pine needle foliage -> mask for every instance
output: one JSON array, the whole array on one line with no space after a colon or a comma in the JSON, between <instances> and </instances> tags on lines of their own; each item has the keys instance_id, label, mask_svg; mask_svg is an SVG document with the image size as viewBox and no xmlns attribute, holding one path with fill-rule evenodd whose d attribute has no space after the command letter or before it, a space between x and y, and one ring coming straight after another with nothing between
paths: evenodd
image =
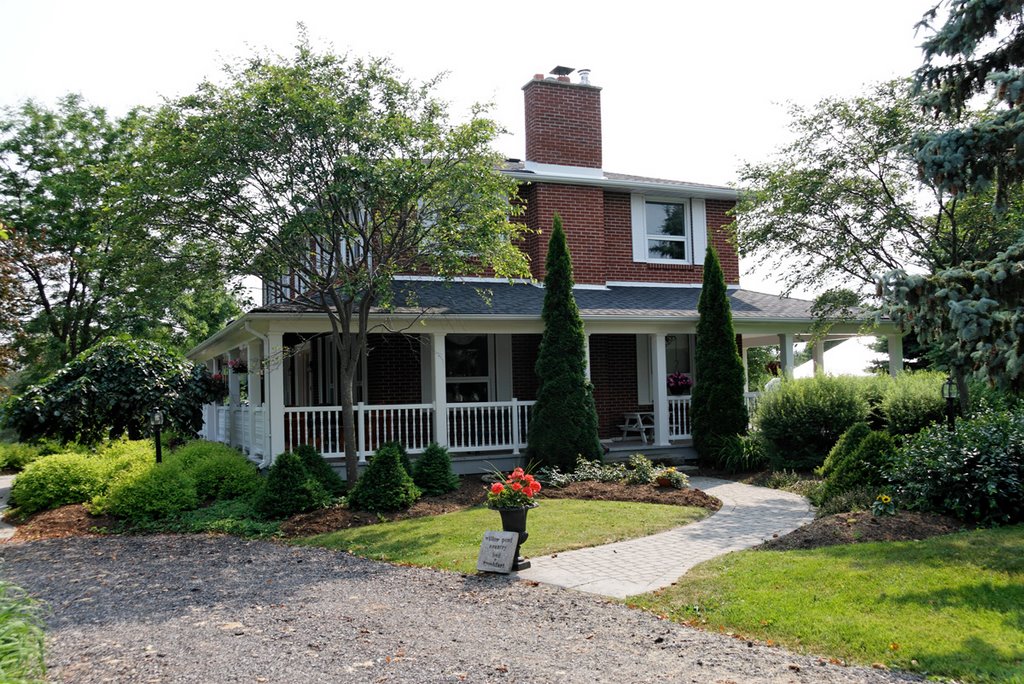
<instances>
[{"instance_id":1,"label":"pine needle foliage","mask_svg":"<svg viewBox=\"0 0 1024 684\"><path fill-rule=\"evenodd\" d=\"M545 327L535 368L540 383L528 433L528 453L531 460L564 470L573 470L578 457L600 461L602 454L598 433L598 421L592 386L586 376L587 359L583 324L573 294L572 264L561 217L555 213L546 264L545 295L542 316Z\"/></svg>"},{"instance_id":2,"label":"pine needle foliage","mask_svg":"<svg viewBox=\"0 0 1024 684\"><path fill-rule=\"evenodd\" d=\"M699 319L696 340L696 381L693 387L691 404L694 446L701 460L713 464L716 459L715 445L722 443L722 438L747 433L748 414L745 402L743 365L737 347L724 275L716 251L709 244L704 262L704 279L698 306Z\"/></svg>"},{"instance_id":3,"label":"pine needle foliage","mask_svg":"<svg viewBox=\"0 0 1024 684\"><path fill-rule=\"evenodd\" d=\"M377 512L388 512L400 510L409 507L420 497L421 492L402 465L400 451L394 444L383 446L374 454L367 469L352 489L349 498L350 508Z\"/></svg>"},{"instance_id":4,"label":"pine needle foliage","mask_svg":"<svg viewBox=\"0 0 1024 684\"><path fill-rule=\"evenodd\" d=\"M460 484L459 477L453 473L451 458L447 449L435 443L431 443L417 460L414 469L414 482L428 496L438 496L459 488Z\"/></svg>"}]
</instances>

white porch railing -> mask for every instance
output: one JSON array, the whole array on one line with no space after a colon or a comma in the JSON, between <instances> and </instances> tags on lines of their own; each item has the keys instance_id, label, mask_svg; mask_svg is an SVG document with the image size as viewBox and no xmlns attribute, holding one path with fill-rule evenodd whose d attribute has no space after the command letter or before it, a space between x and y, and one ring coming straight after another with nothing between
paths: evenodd
<instances>
[{"instance_id":1,"label":"white porch railing","mask_svg":"<svg viewBox=\"0 0 1024 684\"><path fill-rule=\"evenodd\" d=\"M752 418L760 398L760 392L746 392L744 395L745 397L747 409L750 416Z\"/></svg>"},{"instance_id":2,"label":"white porch railing","mask_svg":"<svg viewBox=\"0 0 1024 684\"><path fill-rule=\"evenodd\" d=\"M357 450L361 463L382 444L389 441L400 441L410 454L421 453L433 439L433 404L374 405L370 406L360 403L355 408ZM284 440L286 450L302 444L314 445L325 457L339 457L344 455L345 450L342 407L338 406L319 407L285 407Z\"/></svg>"},{"instance_id":3,"label":"white porch railing","mask_svg":"<svg viewBox=\"0 0 1024 684\"><path fill-rule=\"evenodd\" d=\"M480 402L451 404L447 408L447 447L453 453L503 451L519 454L526 446L533 401L512 400L501 402ZM358 404L355 408L357 451L361 463L382 444L389 441L400 441L411 455L421 453L434 439L434 404L381 405ZM314 445L325 457L342 457L345 449L342 410L340 406L285 407L283 419L284 443L286 451L302 444ZM202 431L206 438L240 447L256 460L264 456L266 437L265 407L240 407L216 406L204 414L215 421L213 425L206 423ZM667 406L669 440L689 440L692 436L691 396L668 396ZM755 392L747 392L744 397L752 413L760 396Z\"/></svg>"},{"instance_id":4,"label":"white porch railing","mask_svg":"<svg viewBox=\"0 0 1024 684\"><path fill-rule=\"evenodd\" d=\"M674 440L689 439L692 435L690 407L691 407L691 398L688 394L684 396L668 396L668 403L669 429L669 439Z\"/></svg>"},{"instance_id":5,"label":"white porch railing","mask_svg":"<svg viewBox=\"0 0 1024 684\"><path fill-rule=\"evenodd\" d=\"M535 401L519 401L514 399L506 402L477 402L453 404L448 406L448 449L453 453L464 451L511 451L515 454L519 454L521 448L525 447L530 411Z\"/></svg>"}]
</instances>

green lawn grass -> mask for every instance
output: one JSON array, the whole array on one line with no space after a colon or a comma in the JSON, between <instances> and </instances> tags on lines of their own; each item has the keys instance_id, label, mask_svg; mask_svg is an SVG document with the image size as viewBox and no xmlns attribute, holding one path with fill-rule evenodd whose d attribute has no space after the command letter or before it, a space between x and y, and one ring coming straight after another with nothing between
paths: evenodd
<instances>
[{"instance_id":1,"label":"green lawn grass","mask_svg":"<svg viewBox=\"0 0 1024 684\"><path fill-rule=\"evenodd\" d=\"M500 516L496 511L481 506L453 513L385 523L337 531L293 541L298 544L319 546L346 551L369 558L439 568L468 573L475 572L480 543L485 530L501 530ZM528 523L529 538L523 548L523 556L538 556L648 535L699 520L708 514L707 509L670 505L560 499L544 500L529 512Z\"/></svg>"},{"instance_id":2,"label":"green lawn grass","mask_svg":"<svg viewBox=\"0 0 1024 684\"><path fill-rule=\"evenodd\" d=\"M859 544L789 552L743 551L696 566L677 585L655 593L630 598L627 602L679 621L686 621L865 664L880 662L893 667L973 682L1024 682L1024 526L966 532L916 542Z\"/></svg>"}]
</instances>

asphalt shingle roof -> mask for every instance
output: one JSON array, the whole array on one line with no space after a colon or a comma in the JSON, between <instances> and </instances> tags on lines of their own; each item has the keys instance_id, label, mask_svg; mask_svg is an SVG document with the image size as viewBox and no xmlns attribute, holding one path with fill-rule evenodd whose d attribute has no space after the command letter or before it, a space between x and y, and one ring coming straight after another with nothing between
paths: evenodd
<instances>
[{"instance_id":1,"label":"asphalt shingle roof","mask_svg":"<svg viewBox=\"0 0 1024 684\"><path fill-rule=\"evenodd\" d=\"M423 281L397 281L394 285L394 314L419 314L425 311L433 315L497 316L531 318L540 317L544 294L543 288L529 284ZM618 317L698 319L697 305L701 289L697 287L620 287L600 289L576 289L574 293L582 318ZM811 302L734 288L729 294L733 317L739 320L809 320L813 317L810 310ZM292 301L256 308L252 313L313 313L318 310L313 306Z\"/></svg>"}]
</instances>

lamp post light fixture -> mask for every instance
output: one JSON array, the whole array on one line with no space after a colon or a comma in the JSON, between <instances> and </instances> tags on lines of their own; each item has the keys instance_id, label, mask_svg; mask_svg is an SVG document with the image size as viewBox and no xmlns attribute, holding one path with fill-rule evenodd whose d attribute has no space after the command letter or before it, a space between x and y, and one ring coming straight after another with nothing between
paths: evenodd
<instances>
[{"instance_id":1,"label":"lamp post light fixture","mask_svg":"<svg viewBox=\"0 0 1024 684\"><path fill-rule=\"evenodd\" d=\"M959 396L956 382L951 372L949 377L943 384L941 390L942 396L946 402L947 427L950 432L955 431L955 425L956 403Z\"/></svg>"},{"instance_id":2,"label":"lamp post light fixture","mask_svg":"<svg viewBox=\"0 0 1024 684\"><path fill-rule=\"evenodd\" d=\"M156 460L157 463L162 463L162 457L161 429L164 423L164 416L162 411L158 408L153 411L151 418L151 426L153 427L155 438Z\"/></svg>"}]
</instances>

